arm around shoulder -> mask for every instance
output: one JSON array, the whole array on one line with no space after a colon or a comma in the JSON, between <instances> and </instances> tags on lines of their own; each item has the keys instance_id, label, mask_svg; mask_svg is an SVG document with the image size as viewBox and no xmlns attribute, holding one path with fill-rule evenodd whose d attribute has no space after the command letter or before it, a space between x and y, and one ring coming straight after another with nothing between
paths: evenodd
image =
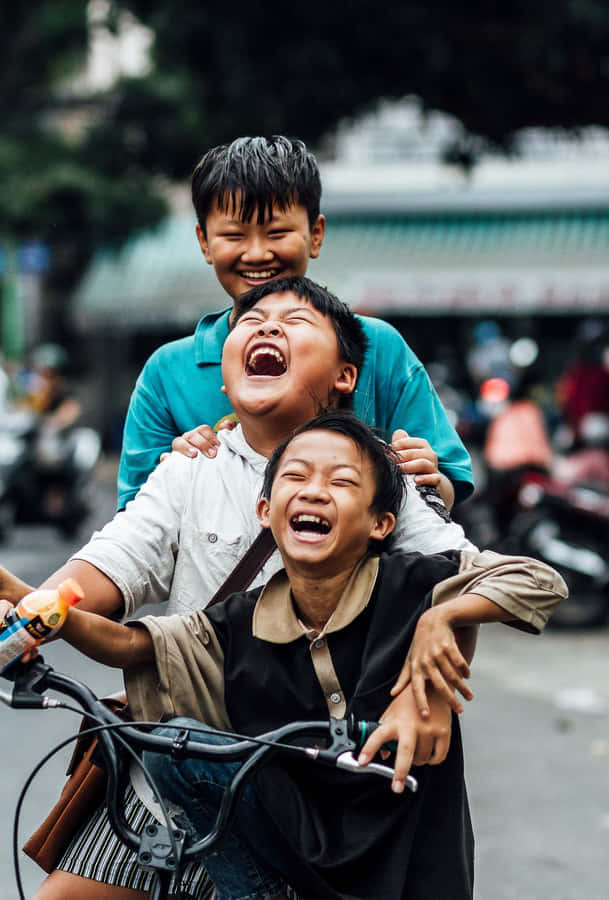
<instances>
[{"instance_id":1,"label":"arm around shoulder","mask_svg":"<svg viewBox=\"0 0 609 900\"><path fill-rule=\"evenodd\" d=\"M534 558L504 555L490 550L479 552L462 550L459 574L438 583L433 592L433 605L469 594L480 595L500 608L495 618L488 618L477 621L503 621L512 626L531 633L540 633L544 628L554 608L568 596L568 589L562 577L550 566ZM470 622L461 622L458 624L473 624Z\"/></svg>"}]
</instances>

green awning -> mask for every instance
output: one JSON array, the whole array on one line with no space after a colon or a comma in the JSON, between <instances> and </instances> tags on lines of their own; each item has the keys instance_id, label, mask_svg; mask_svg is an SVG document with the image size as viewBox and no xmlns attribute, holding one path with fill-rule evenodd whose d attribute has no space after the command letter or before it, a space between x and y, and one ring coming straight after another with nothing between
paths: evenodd
<instances>
[{"instance_id":1,"label":"green awning","mask_svg":"<svg viewBox=\"0 0 609 900\"><path fill-rule=\"evenodd\" d=\"M393 315L408 314L558 312L575 313L609 311L609 209L559 212L443 215L329 215L326 236L320 259L312 261L307 274L325 284L359 311ZM228 300L202 256L196 239L194 217L171 217L158 230L138 236L117 253L98 252L74 296L74 314L81 324L102 324L116 329L163 326L190 327L203 313L227 306Z\"/></svg>"}]
</instances>

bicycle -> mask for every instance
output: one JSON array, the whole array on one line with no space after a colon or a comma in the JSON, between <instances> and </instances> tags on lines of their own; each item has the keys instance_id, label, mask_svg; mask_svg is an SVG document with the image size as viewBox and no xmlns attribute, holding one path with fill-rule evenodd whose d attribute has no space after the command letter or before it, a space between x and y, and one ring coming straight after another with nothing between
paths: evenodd
<instances>
[{"instance_id":1,"label":"bicycle","mask_svg":"<svg viewBox=\"0 0 609 900\"><path fill-rule=\"evenodd\" d=\"M16 709L47 709L62 708L78 712L97 724L64 740L45 755L30 774L22 790L15 813L13 833L13 850L16 879L20 900L25 900L20 876L18 838L19 814L26 793L35 775L56 752L86 733L97 733L102 759L108 776L106 799L110 824L120 840L137 855L139 866L154 872L150 900L167 900L172 879L179 885L180 873L185 865L219 846L227 834L233 820L240 795L248 779L276 753L304 756L314 763L335 767L363 775L375 774L391 779L394 774L392 767L373 762L361 768L354 755L379 724L350 718L305 722L291 722L256 737L251 737L228 732L220 733L237 740L229 744L207 744L188 739L189 731L177 726L174 738L149 733L160 724L156 722L125 722L114 713L83 683L56 671L39 656L27 664L18 663L2 674L14 683L11 692L0 691L0 701ZM175 758L220 759L231 762L245 760L226 789L213 829L204 837L195 840L171 822L166 806L138 754L145 750L171 755ZM140 836L123 819L120 799L122 792L125 753L138 761L163 811L166 824L148 825ZM50 689L78 702L79 708L46 694ZM302 738L324 741L324 746L289 743ZM405 786L414 793L417 789L417 780L409 774ZM202 725L200 731L209 733L210 729Z\"/></svg>"}]
</instances>

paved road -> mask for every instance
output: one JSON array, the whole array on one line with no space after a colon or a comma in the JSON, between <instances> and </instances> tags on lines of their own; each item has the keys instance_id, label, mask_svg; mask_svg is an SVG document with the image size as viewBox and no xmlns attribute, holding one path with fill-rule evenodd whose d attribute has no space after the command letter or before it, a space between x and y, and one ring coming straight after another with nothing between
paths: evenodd
<instances>
[{"instance_id":1,"label":"paved road","mask_svg":"<svg viewBox=\"0 0 609 900\"><path fill-rule=\"evenodd\" d=\"M467 778L477 843L476 900L609 900L609 629L586 634L549 632L540 639L522 635L502 625L484 628L476 655L472 685L476 696L462 717L466 751ZM0 824L0 900L17 899L11 856L12 815L20 789L31 769L52 744L77 728L77 717L65 711L18 712L0 708L4 767L0 798L3 814ZM35 583L66 559L72 548L43 527L20 530L11 543L0 548L0 562ZM121 684L118 674L86 661L59 642L44 652L49 662L88 681L96 691L110 692ZM21 834L25 835L52 803L64 778L65 756L42 771L25 801ZM112 512L114 467L102 466L98 480L95 522L103 522ZM41 877L35 866L25 859L21 865L28 898Z\"/></svg>"}]
</instances>

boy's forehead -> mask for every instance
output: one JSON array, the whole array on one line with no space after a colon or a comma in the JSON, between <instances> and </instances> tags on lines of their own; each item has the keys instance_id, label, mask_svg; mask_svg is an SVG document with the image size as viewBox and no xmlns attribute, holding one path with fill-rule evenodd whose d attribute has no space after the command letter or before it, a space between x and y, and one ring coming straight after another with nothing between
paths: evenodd
<instances>
[{"instance_id":1,"label":"boy's forehead","mask_svg":"<svg viewBox=\"0 0 609 900\"><path fill-rule=\"evenodd\" d=\"M268 294L256 302L251 309L258 309L264 312L268 310L270 312L280 309L289 310L296 310L300 308L305 308L325 318L316 308L306 296L302 297L291 290Z\"/></svg>"},{"instance_id":2,"label":"boy's forehead","mask_svg":"<svg viewBox=\"0 0 609 900\"><path fill-rule=\"evenodd\" d=\"M293 196L283 201L276 198L262 199L248 197L242 190L226 191L216 195L210 209L208 217L213 215L227 219L262 225L267 224L276 218L300 212L307 213L304 205L298 202L297 197Z\"/></svg>"},{"instance_id":3,"label":"boy's forehead","mask_svg":"<svg viewBox=\"0 0 609 900\"><path fill-rule=\"evenodd\" d=\"M325 464L335 467L346 466L362 471L371 466L371 462L358 444L350 436L320 428L309 430L295 436L285 448L280 465L285 465L297 459L307 462Z\"/></svg>"}]
</instances>

